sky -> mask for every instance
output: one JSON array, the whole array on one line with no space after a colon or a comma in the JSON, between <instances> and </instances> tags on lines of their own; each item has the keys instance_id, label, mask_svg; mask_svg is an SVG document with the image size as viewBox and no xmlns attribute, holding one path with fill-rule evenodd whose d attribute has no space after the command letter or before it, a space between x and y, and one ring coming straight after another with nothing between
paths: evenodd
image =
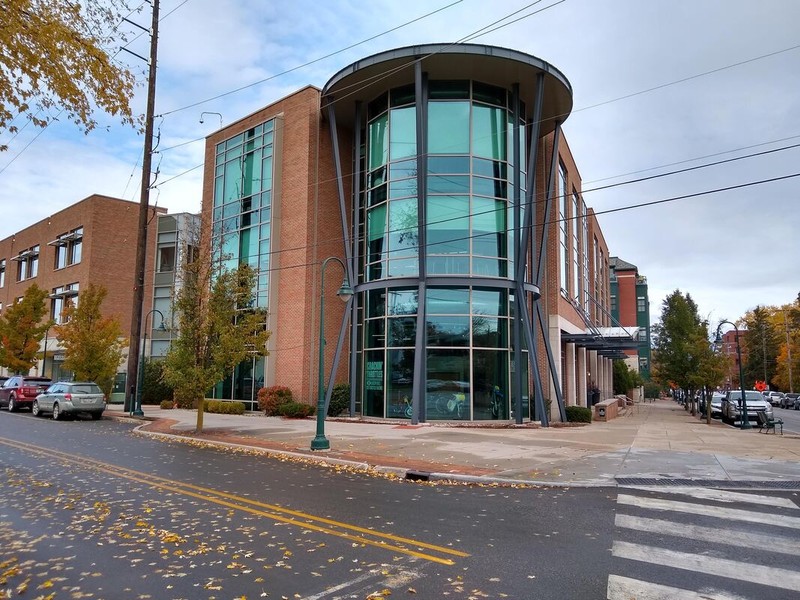
<instances>
[{"instance_id":1,"label":"sky","mask_svg":"<svg viewBox=\"0 0 800 600\"><path fill-rule=\"evenodd\" d=\"M413 44L467 42L507 47L536 56L559 69L573 85L574 108L563 130L581 174L585 202L596 211L611 254L635 265L648 280L652 323L660 318L664 298L676 289L691 295L712 327L722 319L736 320L757 305L783 305L796 299L800 290L800 1L793 0L540 0L445 0L369 1L161 0L155 125L158 138L153 164L158 173L149 201L174 212L200 211L204 136L309 84L321 88L338 70L368 55ZM139 201L143 135L100 113L100 127L88 135L62 119L42 131L28 125L16 137L0 130L0 143L8 143L9 150L0 154L0 240L94 193ZM116 56L138 74L140 83L134 103L135 112L145 112L146 64L124 51ZM127 48L146 57L149 39L142 35ZM149 27L149 3L130 19Z\"/></svg>"}]
</instances>

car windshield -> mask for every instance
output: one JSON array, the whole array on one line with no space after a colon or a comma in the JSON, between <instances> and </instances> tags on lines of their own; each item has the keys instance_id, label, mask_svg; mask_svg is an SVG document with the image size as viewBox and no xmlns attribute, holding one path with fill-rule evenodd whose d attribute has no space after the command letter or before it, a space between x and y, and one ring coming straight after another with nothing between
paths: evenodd
<instances>
[{"instance_id":1,"label":"car windshield","mask_svg":"<svg viewBox=\"0 0 800 600\"><path fill-rule=\"evenodd\" d=\"M760 392L756 391L745 391L745 400L757 400L764 401L764 396ZM737 390L730 392L732 399L736 399L741 400L741 391Z\"/></svg>"}]
</instances>

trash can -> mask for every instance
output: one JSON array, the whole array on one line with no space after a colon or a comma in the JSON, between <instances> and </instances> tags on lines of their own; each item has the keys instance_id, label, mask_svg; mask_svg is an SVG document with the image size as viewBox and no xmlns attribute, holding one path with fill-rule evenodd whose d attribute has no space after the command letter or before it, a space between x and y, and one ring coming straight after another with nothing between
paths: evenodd
<instances>
[{"instance_id":1,"label":"trash can","mask_svg":"<svg viewBox=\"0 0 800 600\"><path fill-rule=\"evenodd\" d=\"M596 389L592 391L592 405L594 405L600 402L600 389Z\"/></svg>"}]
</instances>

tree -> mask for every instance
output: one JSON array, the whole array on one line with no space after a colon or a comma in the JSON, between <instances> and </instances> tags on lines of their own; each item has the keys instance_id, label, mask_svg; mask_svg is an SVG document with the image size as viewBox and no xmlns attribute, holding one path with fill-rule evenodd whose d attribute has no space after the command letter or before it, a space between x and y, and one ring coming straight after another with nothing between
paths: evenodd
<instances>
[{"instance_id":1,"label":"tree","mask_svg":"<svg viewBox=\"0 0 800 600\"><path fill-rule=\"evenodd\" d=\"M783 391L794 391L800 387L800 293L794 303L781 307L778 313L780 319L778 329L781 333L782 340L777 358L776 374L773 381Z\"/></svg>"},{"instance_id":2,"label":"tree","mask_svg":"<svg viewBox=\"0 0 800 600\"><path fill-rule=\"evenodd\" d=\"M210 252L202 252L197 259L183 264L180 285L173 308L178 317L179 335L173 342L164 362L164 380L174 388L175 399L181 406L197 406L197 431L202 432L205 393L226 376L237 364L254 355L267 355L266 344L270 334L266 329L266 310L254 308L255 271L248 264L241 264L232 269L215 269Z\"/></svg>"},{"instance_id":3,"label":"tree","mask_svg":"<svg viewBox=\"0 0 800 600\"><path fill-rule=\"evenodd\" d=\"M781 342L771 318L770 310L764 307L758 306L743 317L746 329L742 336L743 347L748 351L743 366L745 380L751 387L756 380L763 380L772 387L775 385L773 381L776 373L777 362L776 360L779 353Z\"/></svg>"},{"instance_id":4,"label":"tree","mask_svg":"<svg viewBox=\"0 0 800 600\"><path fill-rule=\"evenodd\" d=\"M115 29L121 20L120 11L127 9L125 0L88 0L84 2L69 0L0 0L0 131L17 132L19 127L13 122L19 116L39 127L45 127L60 114L55 108L65 112L68 119L88 133L98 125L93 115L96 106L112 115L119 115L123 123L134 125L135 121L130 106L135 84L134 75L114 62L107 49L125 38Z\"/></svg>"},{"instance_id":5,"label":"tree","mask_svg":"<svg viewBox=\"0 0 800 600\"><path fill-rule=\"evenodd\" d=\"M123 349L128 344L122 335L122 330L119 320L116 316L103 317L101 309L102 303L107 294L107 290L101 286L90 284L80 293L77 305L68 302L63 314L63 324L55 327L56 334L65 352L64 368L73 371L78 381L94 381L108 397L112 390L115 376L123 358Z\"/></svg>"},{"instance_id":6,"label":"tree","mask_svg":"<svg viewBox=\"0 0 800 600\"><path fill-rule=\"evenodd\" d=\"M22 300L8 306L0 317L0 365L15 373L21 373L26 374L36 363L40 343L46 332L53 322L48 320L43 322L47 309L45 299L48 294L34 283L26 289Z\"/></svg>"},{"instance_id":7,"label":"tree","mask_svg":"<svg viewBox=\"0 0 800 600\"><path fill-rule=\"evenodd\" d=\"M653 378L663 386L675 385L686 392L690 400L691 412L695 414L694 392L702 385L699 374L702 362L712 353L707 333L707 325L699 318L697 306L689 294L683 295L680 290L676 290L663 301L661 321L654 327L655 337L655 344L653 356Z\"/></svg>"}]
</instances>

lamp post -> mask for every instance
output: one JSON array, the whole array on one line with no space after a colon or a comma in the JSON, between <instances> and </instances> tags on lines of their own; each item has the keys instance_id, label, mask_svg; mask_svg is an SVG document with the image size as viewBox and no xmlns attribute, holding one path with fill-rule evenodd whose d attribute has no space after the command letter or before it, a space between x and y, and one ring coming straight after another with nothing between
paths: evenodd
<instances>
[{"instance_id":1,"label":"lamp post","mask_svg":"<svg viewBox=\"0 0 800 600\"><path fill-rule=\"evenodd\" d=\"M315 437L311 442L311 450L330 450L330 441L326 438L324 429L325 419L324 361L324 348L325 344L324 333L324 275L327 264L332 260L337 262L341 265L344 272L344 276L342 284L337 292L337 296L345 303L353 296L354 292L348 279L346 266L339 258L331 256L325 259L322 264L321 271L320 306L319 355L318 393L317 408L316 431Z\"/></svg>"},{"instance_id":2,"label":"lamp post","mask_svg":"<svg viewBox=\"0 0 800 600\"><path fill-rule=\"evenodd\" d=\"M132 415L139 417L145 416L142 410L142 391L144 376L143 372L147 338L147 326L148 318L154 313L158 313L161 319L160 330L165 330L163 313L157 309L153 309L146 314L144 322L145 326L143 332L143 342L139 361L135 405Z\"/></svg>"},{"instance_id":3,"label":"lamp post","mask_svg":"<svg viewBox=\"0 0 800 600\"><path fill-rule=\"evenodd\" d=\"M740 337L738 327L733 323L723 319L718 326L716 336L716 342L721 342L720 328L725 323L732 325L735 331L736 341L737 356L739 371L741 399L741 410L742 416L741 425L741 429L750 429L751 427L747 413L746 396L744 386L744 381L742 360L740 342Z\"/></svg>"}]
</instances>

